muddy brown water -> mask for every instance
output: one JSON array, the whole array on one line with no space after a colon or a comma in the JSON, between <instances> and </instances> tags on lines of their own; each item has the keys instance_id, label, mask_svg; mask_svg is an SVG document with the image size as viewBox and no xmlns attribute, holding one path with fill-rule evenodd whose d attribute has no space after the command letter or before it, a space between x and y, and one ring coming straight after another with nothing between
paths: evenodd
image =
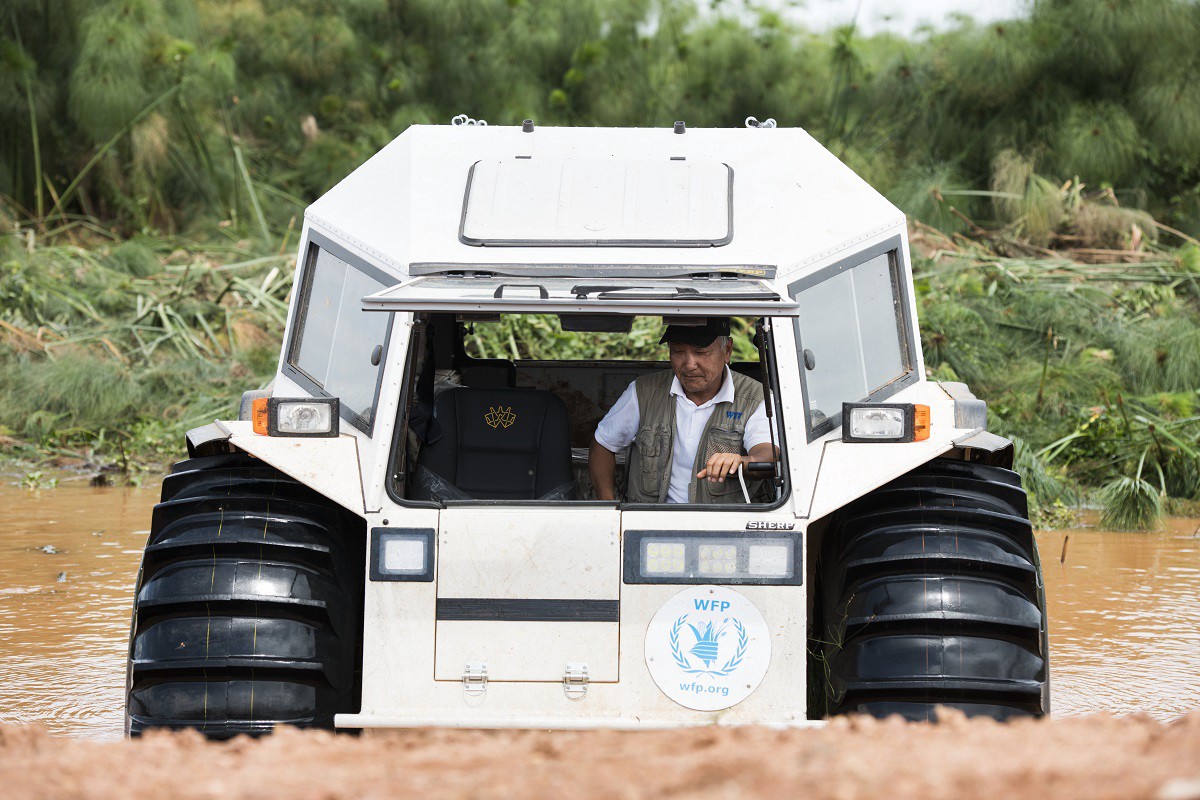
<instances>
[{"instance_id":1,"label":"muddy brown water","mask_svg":"<svg viewBox=\"0 0 1200 800\"><path fill-rule=\"evenodd\" d=\"M0 484L0 723L40 723L56 733L87 738L118 738L122 733L126 651L133 587L158 488L92 488L83 481L66 481L54 489L32 491ZM1087 529L1039 533L1050 615L1053 715L1071 716L1094 711L1143 712L1164 721L1200 708L1200 519L1176 518L1156 533L1132 534ZM1061 561L1064 537L1069 537L1065 563Z\"/></svg>"}]
</instances>

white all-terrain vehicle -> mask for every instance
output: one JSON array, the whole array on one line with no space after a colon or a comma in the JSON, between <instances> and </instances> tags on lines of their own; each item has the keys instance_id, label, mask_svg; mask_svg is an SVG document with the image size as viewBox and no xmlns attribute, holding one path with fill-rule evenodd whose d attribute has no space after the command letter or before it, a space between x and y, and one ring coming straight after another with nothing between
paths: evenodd
<instances>
[{"instance_id":1,"label":"white all-terrain vehicle","mask_svg":"<svg viewBox=\"0 0 1200 800\"><path fill-rule=\"evenodd\" d=\"M417 126L408 130L306 210L283 352L272 389L244 396L242 415L189 432L188 455L164 481L138 581L130 648L127 718L129 732L190 725L213 737L266 731L276 724L352 729L413 727L644 728L712 724L801 725L847 711L925 719L941 704L996 718L1049 712L1047 628L1039 561L1010 442L987 432L985 406L962 385L925 380L904 215L801 129L538 129L522 126ZM636 317L694 326L719 315L753 336L730 367L761 386L780 455L712 488L708 504L594 500L586 461L595 426L632 380L670 365L621 357ZM524 315L615 355L605 360L481 358L471 331ZM618 467L618 488L643 499L657 477ZM666 428L633 444L653 456L671 433ZM718 406L709 424L734 420L736 413Z\"/></svg>"}]
</instances>

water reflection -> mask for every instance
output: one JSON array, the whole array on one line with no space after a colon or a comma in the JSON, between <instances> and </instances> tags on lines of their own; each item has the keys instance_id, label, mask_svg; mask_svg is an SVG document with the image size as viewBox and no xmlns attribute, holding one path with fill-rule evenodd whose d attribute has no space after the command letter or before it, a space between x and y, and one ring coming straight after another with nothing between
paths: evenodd
<instances>
[{"instance_id":1,"label":"water reflection","mask_svg":"<svg viewBox=\"0 0 1200 800\"><path fill-rule=\"evenodd\" d=\"M117 738L122 731L126 651L133 587L158 487L138 489L94 488L75 481L51 490L32 492L0 485L0 722L39 722L58 733L91 738ZM1142 711L1166 720L1200 707L1200 538L1200 520L1175 519L1159 534L1129 534L1084 530L1039 534L1050 609L1053 706L1056 717L1101 710L1123 713ZM1064 535L1070 537L1065 564L1059 562Z\"/></svg>"}]
</instances>

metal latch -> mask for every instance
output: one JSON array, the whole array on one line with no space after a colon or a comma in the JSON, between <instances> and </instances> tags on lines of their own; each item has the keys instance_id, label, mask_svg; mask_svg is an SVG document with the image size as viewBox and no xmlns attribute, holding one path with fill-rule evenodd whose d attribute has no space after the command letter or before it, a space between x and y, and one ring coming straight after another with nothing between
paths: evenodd
<instances>
[{"instance_id":1,"label":"metal latch","mask_svg":"<svg viewBox=\"0 0 1200 800\"><path fill-rule=\"evenodd\" d=\"M487 666L485 662L470 662L465 665L462 681L465 694L470 697L482 695L487 689Z\"/></svg>"},{"instance_id":2,"label":"metal latch","mask_svg":"<svg viewBox=\"0 0 1200 800\"><path fill-rule=\"evenodd\" d=\"M564 670L563 681L564 690L568 698L572 700L579 700L585 698L588 688L589 681L588 672L588 667L586 663L567 663Z\"/></svg>"}]
</instances>

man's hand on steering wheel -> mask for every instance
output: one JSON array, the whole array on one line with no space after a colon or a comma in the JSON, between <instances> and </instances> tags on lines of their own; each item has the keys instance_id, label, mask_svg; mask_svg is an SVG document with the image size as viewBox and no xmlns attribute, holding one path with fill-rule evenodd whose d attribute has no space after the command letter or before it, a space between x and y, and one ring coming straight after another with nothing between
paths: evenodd
<instances>
[{"instance_id":1,"label":"man's hand on steering wheel","mask_svg":"<svg viewBox=\"0 0 1200 800\"><path fill-rule=\"evenodd\" d=\"M695 476L699 479L705 479L714 483L720 482L733 475L738 465L743 465L749 462L750 457L729 453L714 453L708 460L704 468Z\"/></svg>"}]
</instances>

